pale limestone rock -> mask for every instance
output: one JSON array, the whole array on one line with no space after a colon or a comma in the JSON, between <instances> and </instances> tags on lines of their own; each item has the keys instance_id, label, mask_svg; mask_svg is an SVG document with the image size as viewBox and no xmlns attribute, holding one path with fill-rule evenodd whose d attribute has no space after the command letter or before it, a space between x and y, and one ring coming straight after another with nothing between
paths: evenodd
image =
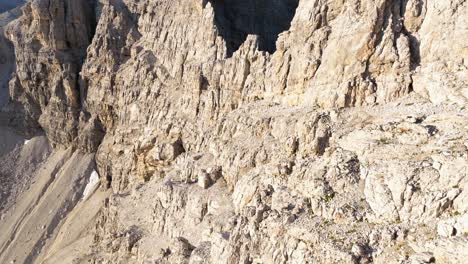
<instances>
[{"instance_id":1,"label":"pale limestone rock","mask_svg":"<svg viewBox=\"0 0 468 264\"><path fill-rule=\"evenodd\" d=\"M80 68L88 46L93 35L94 14L91 8L91 1L77 1L73 0L61 1L35 0L26 4L23 10L23 16L8 25L6 35L15 46L16 64L16 72L10 84L10 95L15 105L12 110L16 118L11 121L13 125L21 127L24 133L29 133L39 124L49 135L49 139L53 145L67 146L72 143L77 135L78 115L81 102L78 85Z\"/></svg>"},{"instance_id":2,"label":"pale limestone rock","mask_svg":"<svg viewBox=\"0 0 468 264\"><path fill-rule=\"evenodd\" d=\"M423 253L416 254L412 256L411 255L410 262L412 264L420 264L429 263L433 263L435 259L433 255L431 253L427 252L421 252Z\"/></svg>"},{"instance_id":3,"label":"pale limestone rock","mask_svg":"<svg viewBox=\"0 0 468 264\"><path fill-rule=\"evenodd\" d=\"M212 180L206 171L201 171L198 175L198 181L197 179L198 184L201 188L206 189L210 187L212 183Z\"/></svg>"},{"instance_id":4,"label":"pale limestone rock","mask_svg":"<svg viewBox=\"0 0 468 264\"><path fill-rule=\"evenodd\" d=\"M449 220L449 222L441 223L440 222L437 226L437 232L440 236L444 237L448 237L453 236L456 232L455 227L454 229L452 222L451 224Z\"/></svg>"},{"instance_id":5,"label":"pale limestone rock","mask_svg":"<svg viewBox=\"0 0 468 264\"><path fill-rule=\"evenodd\" d=\"M44 263L55 263L65 255L100 263L359 263L418 262L457 262L466 258L467 168L466 50L464 46L467 3L461 0L431 2L424 0L330 1L308 0L275 1L187 0L121 0L83 1L34 0L26 5L23 16L8 26L8 38L14 43L17 68L10 85L10 111L17 111L8 122L19 128L44 131L54 147L93 153L102 188L109 188L112 193L90 225L92 250L72 254L63 247L44 255ZM0 254L14 255L14 248L6 245ZM78 222L71 213L67 227Z\"/></svg>"}]
</instances>

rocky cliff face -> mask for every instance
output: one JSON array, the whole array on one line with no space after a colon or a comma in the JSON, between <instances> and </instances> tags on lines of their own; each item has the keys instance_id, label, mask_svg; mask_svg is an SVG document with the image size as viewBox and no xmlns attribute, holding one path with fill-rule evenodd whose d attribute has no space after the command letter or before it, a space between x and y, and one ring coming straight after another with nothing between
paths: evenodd
<instances>
[{"instance_id":1,"label":"rocky cliff face","mask_svg":"<svg viewBox=\"0 0 468 264\"><path fill-rule=\"evenodd\" d=\"M28 121L20 125L31 131L37 124L49 134L52 144L70 144L77 135L77 126L80 107L79 89L78 85L80 68L85 56L86 49L92 39L95 17L91 4L87 1L46 1L33 1L24 7L22 17L9 25L6 35L16 46L15 51L17 69L10 86L12 99L20 104L19 111L25 113L14 122Z\"/></svg>"},{"instance_id":2,"label":"rocky cliff face","mask_svg":"<svg viewBox=\"0 0 468 264\"><path fill-rule=\"evenodd\" d=\"M100 212L87 218L88 232L85 240L63 234L64 230L78 224L76 216L93 202L74 200L47 234L47 244L38 234L35 254L25 256L15 253L23 233L16 229L0 255L5 260L59 263L61 258L108 263L317 263L389 262L394 263L465 262L468 244L467 137L467 18L468 4L463 0L339 1L303 0L255 1L201 0L101 0L33 0L23 8L23 15L7 26L6 35L13 42L17 69L10 83L9 124L27 136L43 130L55 151L74 151L90 171L87 153L93 153L102 188L112 191L106 202L93 204ZM90 249L82 245L90 234L94 237ZM71 252L70 244L82 249ZM94 195L102 198L104 190Z\"/></svg>"}]
</instances>

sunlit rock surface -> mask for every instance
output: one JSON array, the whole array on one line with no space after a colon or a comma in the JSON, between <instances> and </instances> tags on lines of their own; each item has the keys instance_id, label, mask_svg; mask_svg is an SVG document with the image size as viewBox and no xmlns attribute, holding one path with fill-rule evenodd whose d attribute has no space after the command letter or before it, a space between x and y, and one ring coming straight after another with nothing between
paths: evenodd
<instances>
[{"instance_id":1,"label":"sunlit rock surface","mask_svg":"<svg viewBox=\"0 0 468 264\"><path fill-rule=\"evenodd\" d=\"M7 138L2 156L2 193L7 206L1 207L1 221L0 262L71 263L466 263L468 248L468 183L467 27L468 2L460 0L337 1L305 0L250 1L192 0L33 0L23 6L21 17L5 26L5 35L14 47L13 71L9 78L9 98L0 117ZM85 188L98 174L100 188Z\"/></svg>"}]
</instances>

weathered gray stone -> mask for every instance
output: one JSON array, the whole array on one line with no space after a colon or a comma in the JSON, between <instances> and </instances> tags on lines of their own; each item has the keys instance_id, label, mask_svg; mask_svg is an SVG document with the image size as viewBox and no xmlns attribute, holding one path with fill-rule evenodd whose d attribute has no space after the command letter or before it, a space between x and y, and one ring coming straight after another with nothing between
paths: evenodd
<instances>
[{"instance_id":1,"label":"weathered gray stone","mask_svg":"<svg viewBox=\"0 0 468 264\"><path fill-rule=\"evenodd\" d=\"M33 0L25 6L23 15L7 27L7 37L14 43L16 68L10 84L9 124L30 133L43 130L54 149L92 153L104 189L108 188L108 200L100 205L91 197L64 216L65 228L80 224L75 215L84 215L89 205L101 209L97 217L87 215L87 240L56 225L45 225L51 236L36 260L46 263L59 263L66 256L81 262L117 263L365 263L373 260L378 263L424 263L432 261L455 262L465 259L468 205L467 150L468 135L466 41L467 1L387 0L340 1L302 0L255 1L205 0L116 0L86 1ZM14 256L15 247L0 248L0 261ZM91 249L83 246L79 241L90 241Z\"/></svg>"}]
</instances>

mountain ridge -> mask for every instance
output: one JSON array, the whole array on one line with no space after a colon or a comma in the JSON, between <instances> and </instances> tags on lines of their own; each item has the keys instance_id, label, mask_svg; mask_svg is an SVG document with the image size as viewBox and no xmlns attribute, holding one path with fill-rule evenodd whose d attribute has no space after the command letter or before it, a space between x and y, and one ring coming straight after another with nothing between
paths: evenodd
<instances>
[{"instance_id":1,"label":"mountain ridge","mask_svg":"<svg viewBox=\"0 0 468 264\"><path fill-rule=\"evenodd\" d=\"M363 1L280 0L269 6L268 1L174 0L86 0L33 0L24 6L22 16L5 26L5 34L14 47L14 69L9 84L9 98L1 125L14 128L14 138L2 177L24 179L9 200L20 205L36 200L36 209L1 210L7 240L0 240L0 260L34 263L86 262L103 263L425 263L464 263L468 242L467 137L468 133L466 41L466 1L391 0ZM85 199L79 198L94 173L98 173L101 187ZM29 177L21 177L29 165L22 153L34 160ZM23 138L34 138L26 145Z\"/></svg>"}]
</instances>

